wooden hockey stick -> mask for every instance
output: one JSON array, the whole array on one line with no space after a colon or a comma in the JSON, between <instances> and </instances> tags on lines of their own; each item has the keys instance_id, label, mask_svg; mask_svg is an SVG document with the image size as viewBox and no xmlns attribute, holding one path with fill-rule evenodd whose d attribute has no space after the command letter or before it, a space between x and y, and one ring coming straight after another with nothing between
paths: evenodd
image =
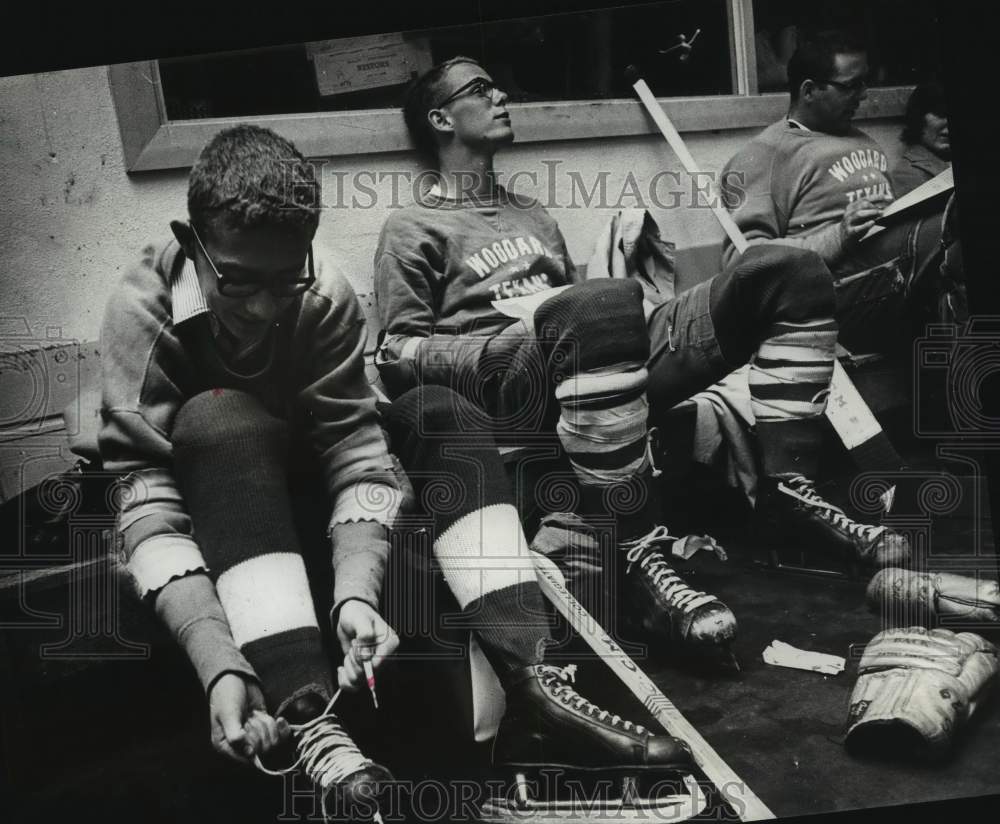
<instances>
[{"instance_id":1,"label":"wooden hockey stick","mask_svg":"<svg viewBox=\"0 0 1000 824\"><path fill-rule=\"evenodd\" d=\"M623 682L668 733L688 743L697 765L743 821L774 819L774 815L741 778L734 772L685 718L675 706L583 607L568 590L562 573L549 558L532 550L532 557L542 591L576 631Z\"/></svg>"},{"instance_id":2,"label":"wooden hockey stick","mask_svg":"<svg viewBox=\"0 0 1000 824\"><path fill-rule=\"evenodd\" d=\"M900 469L903 465L902 459L889 440L879 423L836 358L825 415L860 468L871 470ZM687 172L693 176L699 173L698 167L684 142L645 82L631 65L626 71L629 80L642 103ZM742 255L750 245L724 205L714 182L709 180L708 193L713 213L738 252ZM891 505L893 487L882 497L888 511Z\"/></svg>"}]
</instances>

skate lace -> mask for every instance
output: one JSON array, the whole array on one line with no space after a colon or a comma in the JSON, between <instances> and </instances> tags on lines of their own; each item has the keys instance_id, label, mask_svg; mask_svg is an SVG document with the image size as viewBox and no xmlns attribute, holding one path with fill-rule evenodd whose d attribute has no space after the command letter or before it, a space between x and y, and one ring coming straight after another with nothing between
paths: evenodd
<instances>
[{"instance_id":1,"label":"skate lace","mask_svg":"<svg viewBox=\"0 0 1000 824\"><path fill-rule=\"evenodd\" d=\"M846 515L843 510L828 502L819 495L811 481L803 476L797 476L779 484L779 489L790 495L813 509L824 520L845 531L850 535L858 537L867 542L876 539L886 531L887 527L866 524L855 521Z\"/></svg>"},{"instance_id":2,"label":"skate lace","mask_svg":"<svg viewBox=\"0 0 1000 824\"><path fill-rule=\"evenodd\" d=\"M647 731L645 727L622 718L618 715L602 709L586 699L578 693L569 684L575 683L576 665L571 664L562 669L550 668L543 673L542 680L543 685L547 687L553 697L558 698L565 704L572 705L575 709L611 726L635 732L641 735Z\"/></svg>"},{"instance_id":3,"label":"skate lace","mask_svg":"<svg viewBox=\"0 0 1000 824\"><path fill-rule=\"evenodd\" d=\"M296 745L298 756L295 762L289 767L274 771L267 768L261 762L259 756L255 756L254 763L258 769L272 776L280 776L302 768L313 782L325 790L374 763L361 753L357 746L343 727L337 715L331 711L340 694L338 690L321 715L301 725L290 725L291 731L299 736Z\"/></svg>"},{"instance_id":4,"label":"skate lace","mask_svg":"<svg viewBox=\"0 0 1000 824\"><path fill-rule=\"evenodd\" d=\"M716 600L714 596L692 588L681 578L658 550L654 549L656 545L679 540L676 536L672 536L662 524L643 537L621 544L621 548L625 551L628 564L626 574L632 570L636 562L663 595L673 606L686 612L690 612L699 607L710 603Z\"/></svg>"}]
</instances>

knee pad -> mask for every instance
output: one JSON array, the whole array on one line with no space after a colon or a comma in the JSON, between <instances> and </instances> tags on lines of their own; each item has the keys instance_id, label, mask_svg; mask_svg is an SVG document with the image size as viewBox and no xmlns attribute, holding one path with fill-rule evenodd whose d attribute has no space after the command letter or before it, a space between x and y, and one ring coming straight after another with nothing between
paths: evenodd
<instances>
[{"instance_id":1,"label":"knee pad","mask_svg":"<svg viewBox=\"0 0 1000 824\"><path fill-rule=\"evenodd\" d=\"M598 279L577 284L540 304L535 314L536 337L551 362L558 364L565 375L628 362L645 363L649 356L649 339L642 302L643 294L641 286L634 280Z\"/></svg>"},{"instance_id":2,"label":"knee pad","mask_svg":"<svg viewBox=\"0 0 1000 824\"><path fill-rule=\"evenodd\" d=\"M813 251L776 244L753 245L733 263L733 277L738 281L742 304L748 307L769 308L771 317L780 311L783 320L795 322L834 315L835 301L832 275L820 256Z\"/></svg>"}]
</instances>

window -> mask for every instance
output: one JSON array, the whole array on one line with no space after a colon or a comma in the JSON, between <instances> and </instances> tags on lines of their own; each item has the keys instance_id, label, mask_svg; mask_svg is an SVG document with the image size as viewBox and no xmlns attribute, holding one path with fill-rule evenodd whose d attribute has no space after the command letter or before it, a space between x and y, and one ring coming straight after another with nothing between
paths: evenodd
<instances>
[{"instance_id":1,"label":"window","mask_svg":"<svg viewBox=\"0 0 1000 824\"><path fill-rule=\"evenodd\" d=\"M784 70L801 32L834 28L851 30L867 44L872 86L914 85L940 69L940 49L933 0L813 0L755 0L753 6L757 85L760 92L785 91L787 78Z\"/></svg>"},{"instance_id":2,"label":"window","mask_svg":"<svg viewBox=\"0 0 1000 824\"><path fill-rule=\"evenodd\" d=\"M632 63L642 66L650 84L663 96L732 94L727 13L725 0L674 0L598 10L568 13L411 32L396 32L307 43L296 46L158 61L168 120L391 108L399 107L404 89L411 78L436 63L459 54L479 60L515 102L623 98L632 94L623 69ZM690 49L681 48L680 36L690 37L698 32Z\"/></svg>"},{"instance_id":3,"label":"window","mask_svg":"<svg viewBox=\"0 0 1000 824\"><path fill-rule=\"evenodd\" d=\"M655 130L624 76L625 65L636 64L656 96L667 99L670 116L680 131L763 126L781 115L786 104L783 69L798 32L807 27L852 24L870 39L876 86L860 116L900 115L909 87L937 56L931 0L818 0L806 3L789 0L666 0L639 4L610 1L606 8L413 31L391 31L391 13L386 12L386 32L264 49L111 66L110 73L129 171L190 166L201 146L219 129L234 122L249 120L279 128L313 157L408 149L409 144L398 109L407 82L437 61L460 54L479 59L510 96L521 142L645 134Z\"/></svg>"}]
</instances>

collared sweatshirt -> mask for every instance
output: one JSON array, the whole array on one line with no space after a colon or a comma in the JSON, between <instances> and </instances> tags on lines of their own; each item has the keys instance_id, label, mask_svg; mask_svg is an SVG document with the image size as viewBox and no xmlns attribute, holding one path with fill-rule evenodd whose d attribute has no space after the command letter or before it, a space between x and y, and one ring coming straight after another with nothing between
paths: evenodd
<instances>
[{"instance_id":1,"label":"collared sweatshirt","mask_svg":"<svg viewBox=\"0 0 1000 824\"><path fill-rule=\"evenodd\" d=\"M724 167L720 183L724 193L728 190L738 203L725 203L750 244L773 242L805 248L818 253L832 270L846 254L840 231L840 222L849 203L863 197L894 197L888 173L888 160L880 145L865 133L853 127L843 136L805 129L787 119L773 124L747 143ZM724 248L724 262L727 266L737 252L727 237Z\"/></svg>"},{"instance_id":2,"label":"collared sweatshirt","mask_svg":"<svg viewBox=\"0 0 1000 824\"><path fill-rule=\"evenodd\" d=\"M360 599L377 609L388 549L385 527L393 521L400 502L399 482L378 421L373 392L366 378L363 359L366 336L364 316L352 288L328 256L316 251L315 260L316 282L284 310L255 352L252 375L231 367L218 347L195 268L174 239L162 246L145 248L140 262L128 270L107 305L102 331L103 399L99 446L105 469L124 475L118 524L125 563L142 597L156 593L172 580L207 570L172 471L171 432L175 416L185 401L202 391L218 387L239 389L255 395L272 412L307 434L320 459L333 508L330 524L333 552L335 612L346 599ZM206 687L224 670L247 671L233 651L220 649L198 668ZM352 539L338 541L338 529Z\"/></svg>"},{"instance_id":3,"label":"collared sweatshirt","mask_svg":"<svg viewBox=\"0 0 1000 824\"><path fill-rule=\"evenodd\" d=\"M375 295L384 335L375 357L383 382L393 397L422 382L457 386L476 372L479 360L492 338L517 322L493 307L492 301L524 296L576 282L577 275L556 222L536 200L499 189L489 198L454 200L427 193L418 203L391 214L382 229L375 256Z\"/></svg>"}]
</instances>

